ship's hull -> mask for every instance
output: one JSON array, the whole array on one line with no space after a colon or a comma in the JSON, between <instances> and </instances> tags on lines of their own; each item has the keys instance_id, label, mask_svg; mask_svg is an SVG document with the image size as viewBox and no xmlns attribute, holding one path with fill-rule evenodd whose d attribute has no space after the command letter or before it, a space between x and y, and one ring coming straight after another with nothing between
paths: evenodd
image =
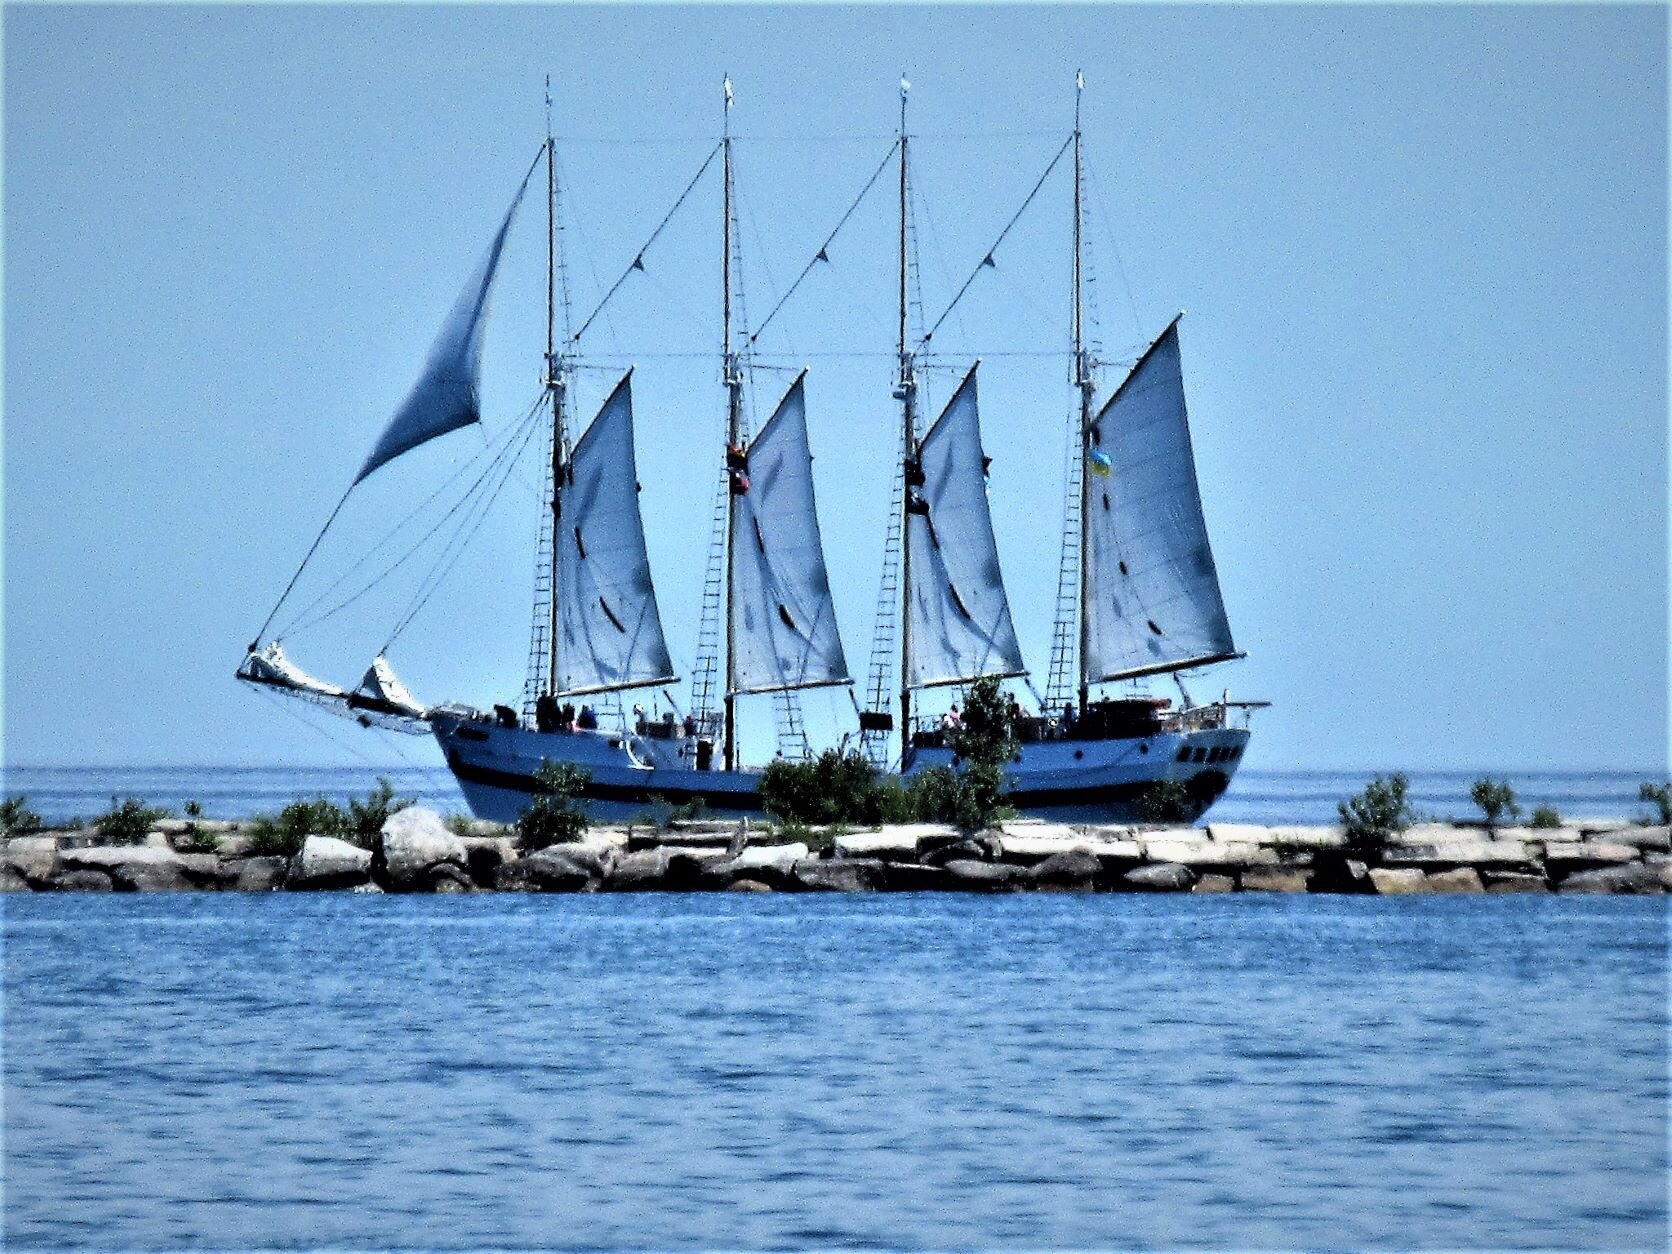
<instances>
[{"instance_id":1,"label":"ship's hull","mask_svg":"<svg viewBox=\"0 0 1672 1254\"><path fill-rule=\"evenodd\" d=\"M432 715L435 736L475 816L510 823L526 809L538 786L534 775L543 762L568 763L584 768L591 775L583 800L590 817L602 821L629 819L660 803L676 807L701 799L707 813L717 816L762 816L758 770L695 770L692 743L682 738L655 738L600 731L542 733ZM1119 739L1057 739L1024 744L1005 778L1005 801L1022 813L1071 821L1119 823L1139 819L1139 801L1153 785L1167 780L1179 783L1198 810L1205 810L1227 786L1241 760L1250 733L1246 729L1224 727ZM915 749L904 775L953 761L950 749Z\"/></svg>"}]
</instances>

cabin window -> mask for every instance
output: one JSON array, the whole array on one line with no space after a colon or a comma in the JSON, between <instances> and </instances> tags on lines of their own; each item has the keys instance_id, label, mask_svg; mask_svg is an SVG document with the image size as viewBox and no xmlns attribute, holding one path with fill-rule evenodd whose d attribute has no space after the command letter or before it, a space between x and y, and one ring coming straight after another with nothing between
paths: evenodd
<instances>
[{"instance_id":1,"label":"cabin window","mask_svg":"<svg viewBox=\"0 0 1672 1254\"><path fill-rule=\"evenodd\" d=\"M1204 763L1206 759L1206 748L1199 747L1194 750L1193 759L1194 763Z\"/></svg>"},{"instance_id":2,"label":"cabin window","mask_svg":"<svg viewBox=\"0 0 1672 1254\"><path fill-rule=\"evenodd\" d=\"M1191 755L1191 747L1187 744L1180 747L1174 759L1178 762L1189 762Z\"/></svg>"}]
</instances>

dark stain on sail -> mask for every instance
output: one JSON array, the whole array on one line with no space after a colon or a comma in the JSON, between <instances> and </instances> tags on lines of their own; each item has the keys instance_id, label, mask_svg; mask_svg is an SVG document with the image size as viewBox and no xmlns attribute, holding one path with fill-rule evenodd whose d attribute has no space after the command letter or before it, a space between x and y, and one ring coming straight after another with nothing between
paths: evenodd
<instances>
[{"instance_id":1,"label":"dark stain on sail","mask_svg":"<svg viewBox=\"0 0 1672 1254\"><path fill-rule=\"evenodd\" d=\"M799 633L799 629L783 602L778 605L778 613L781 620L791 631Z\"/></svg>"},{"instance_id":2,"label":"dark stain on sail","mask_svg":"<svg viewBox=\"0 0 1672 1254\"><path fill-rule=\"evenodd\" d=\"M1152 620L1146 620L1149 628L1155 635L1160 636L1164 634L1161 628Z\"/></svg>"},{"instance_id":3,"label":"dark stain on sail","mask_svg":"<svg viewBox=\"0 0 1672 1254\"><path fill-rule=\"evenodd\" d=\"M574 527L574 537L578 555L583 561L587 556L579 526Z\"/></svg>"},{"instance_id":4,"label":"dark stain on sail","mask_svg":"<svg viewBox=\"0 0 1672 1254\"><path fill-rule=\"evenodd\" d=\"M966 620L973 620L971 616L955 586L949 582L948 591L955 607Z\"/></svg>"},{"instance_id":5,"label":"dark stain on sail","mask_svg":"<svg viewBox=\"0 0 1672 1254\"><path fill-rule=\"evenodd\" d=\"M625 634L625 627L612 610L605 599L600 595L599 605L610 623L615 627L618 632Z\"/></svg>"},{"instance_id":6,"label":"dark stain on sail","mask_svg":"<svg viewBox=\"0 0 1672 1254\"><path fill-rule=\"evenodd\" d=\"M763 536L760 525L759 518L756 517L751 519L758 549L763 555L766 551Z\"/></svg>"},{"instance_id":7,"label":"dark stain on sail","mask_svg":"<svg viewBox=\"0 0 1672 1254\"><path fill-rule=\"evenodd\" d=\"M1129 575L1128 565L1123 560L1118 563L1119 572L1123 575Z\"/></svg>"},{"instance_id":8,"label":"dark stain on sail","mask_svg":"<svg viewBox=\"0 0 1672 1254\"><path fill-rule=\"evenodd\" d=\"M1101 494L1103 507L1106 511L1110 511L1111 507L1109 497L1106 491Z\"/></svg>"}]
</instances>

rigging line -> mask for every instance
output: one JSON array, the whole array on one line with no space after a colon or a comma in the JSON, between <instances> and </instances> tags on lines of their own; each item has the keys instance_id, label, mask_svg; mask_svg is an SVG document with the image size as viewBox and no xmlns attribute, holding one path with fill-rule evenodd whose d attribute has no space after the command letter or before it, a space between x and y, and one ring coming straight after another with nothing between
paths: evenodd
<instances>
[{"instance_id":1,"label":"rigging line","mask_svg":"<svg viewBox=\"0 0 1672 1254\"><path fill-rule=\"evenodd\" d=\"M1013 227L1035 198L1046 180L1074 141L1071 135L1059 149L1026 198L976 266L946 309L923 336L918 345L919 350L928 342L957 305L982 270L992 263L993 256Z\"/></svg>"},{"instance_id":2,"label":"rigging line","mask_svg":"<svg viewBox=\"0 0 1672 1254\"><path fill-rule=\"evenodd\" d=\"M312 613L340 588L357 571L381 551L406 527L477 464L483 456L493 450L495 442L490 442L478 422L485 444L472 454L439 486L423 501L402 518L370 549L356 560L312 601L293 615L290 621L279 634L281 638L289 632L299 620ZM512 436L517 428L513 425L506 428L495 440ZM535 405L544 403L542 397Z\"/></svg>"},{"instance_id":3,"label":"rigging line","mask_svg":"<svg viewBox=\"0 0 1672 1254\"><path fill-rule=\"evenodd\" d=\"M865 132L800 135L782 134L747 134L733 132L734 143L850 143L898 140L897 132ZM563 143L608 146L660 146L693 145L712 139L711 135L666 136L653 139L596 135L556 135L556 139ZM950 140L985 140L1011 138L1038 138L1059 135L1060 130L1036 130L956 132L913 131L912 137L937 141Z\"/></svg>"},{"instance_id":4,"label":"rigging line","mask_svg":"<svg viewBox=\"0 0 1672 1254\"><path fill-rule=\"evenodd\" d=\"M356 479L343 494L330 514L299 565L271 610L249 647L249 652L255 652L273 619L289 595L306 566L316 552L326 533L340 512L358 482Z\"/></svg>"},{"instance_id":5,"label":"rigging line","mask_svg":"<svg viewBox=\"0 0 1672 1254\"><path fill-rule=\"evenodd\" d=\"M490 492L484 493L476 506L474 519L467 516L444 548L434 567L415 596L415 602L393 630L380 652L387 653L388 649L428 602L450 573L481 526L493 504L505 486L540 424L530 424L516 453L507 460L499 481Z\"/></svg>"},{"instance_id":6,"label":"rigging line","mask_svg":"<svg viewBox=\"0 0 1672 1254\"><path fill-rule=\"evenodd\" d=\"M291 630L304 630L330 619L371 591L419 552L428 541L462 508L470 501L510 448L509 442L488 464L463 497L398 559L356 592L335 606L293 626ZM542 402L538 402L517 426L519 431L526 426L531 427Z\"/></svg>"},{"instance_id":7,"label":"rigging line","mask_svg":"<svg viewBox=\"0 0 1672 1254\"><path fill-rule=\"evenodd\" d=\"M627 267L605 295L599 304L570 339L570 343L578 342L592 323L608 304L615 294L635 270L643 270L643 255L650 248L693 190L722 148L723 143L716 143L699 169Z\"/></svg>"},{"instance_id":8,"label":"rigging line","mask_svg":"<svg viewBox=\"0 0 1672 1254\"><path fill-rule=\"evenodd\" d=\"M1113 231L1101 183L1095 168L1087 168L1106 234L1115 256L1117 268L1128 303L1135 330L1140 337L1144 335L1143 327L1118 243L1118 239Z\"/></svg>"},{"instance_id":9,"label":"rigging line","mask_svg":"<svg viewBox=\"0 0 1672 1254\"><path fill-rule=\"evenodd\" d=\"M897 137L874 172L825 240L765 319L749 338L749 342L752 346L792 294L796 291L821 258L828 262L826 251L889 164L900 143Z\"/></svg>"},{"instance_id":10,"label":"rigging line","mask_svg":"<svg viewBox=\"0 0 1672 1254\"><path fill-rule=\"evenodd\" d=\"M343 740L332 734L323 726L303 716L298 709L277 694L258 687L254 689L256 695L272 702L282 711L312 731L322 736L335 745L368 765L378 769L387 769L386 765L377 763Z\"/></svg>"}]
</instances>

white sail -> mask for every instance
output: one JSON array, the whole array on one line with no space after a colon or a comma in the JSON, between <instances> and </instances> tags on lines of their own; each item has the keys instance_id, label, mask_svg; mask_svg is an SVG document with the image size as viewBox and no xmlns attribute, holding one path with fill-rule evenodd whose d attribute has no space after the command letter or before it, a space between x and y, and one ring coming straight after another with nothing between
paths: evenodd
<instances>
[{"instance_id":1,"label":"white sail","mask_svg":"<svg viewBox=\"0 0 1672 1254\"><path fill-rule=\"evenodd\" d=\"M430 440L480 420L479 379L482 334L490 291L511 223L528 184L526 177L493 239L487 253L455 301L430 350L421 375L367 457L354 480L356 484L388 462Z\"/></svg>"},{"instance_id":2,"label":"white sail","mask_svg":"<svg viewBox=\"0 0 1672 1254\"><path fill-rule=\"evenodd\" d=\"M1001 575L985 483L986 460L981 447L974 366L917 450L923 483L914 487L908 478L907 541L910 564L908 683L914 688L961 682L984 676L1016 676L1025 672Z\"/></svg>"},{"instance_id":3,"label":"white sail","mask_svg":"<svg viewBox=\"0 0 1672 1254\"><path fill-rule=\"evenodd\" d=\"M556 595L559 625L555 690L565 695L674 682L649 567L638 500L629 369L574 448L558 494Z\"/></svg>"},{"instance_id":4,"label":"white sail","mask_svg":"<svg viewBox=\"0 0 1672 1254\"><path fill-rule=\"evenodd\" d=\"M797 379L748 449L745 466L732 474L733 505L730 544L731 597L730 616L734 653L733 691L764 692L851 682L836 624L817 515L805 416L804 374Z\"/></svg>"},{"instance_id":5,"label":"white sail","mask_svg":"<svg viewBox=\"0 0 1672 1254\"><path fill-rule=\"evenodd\" d=\"M1202 511L1187 418L1176 319L1137 363L1087 432L1086 654L1083 673L1092 684L1237 657L1223 603Z\"/></svg>"}]
</instances>

